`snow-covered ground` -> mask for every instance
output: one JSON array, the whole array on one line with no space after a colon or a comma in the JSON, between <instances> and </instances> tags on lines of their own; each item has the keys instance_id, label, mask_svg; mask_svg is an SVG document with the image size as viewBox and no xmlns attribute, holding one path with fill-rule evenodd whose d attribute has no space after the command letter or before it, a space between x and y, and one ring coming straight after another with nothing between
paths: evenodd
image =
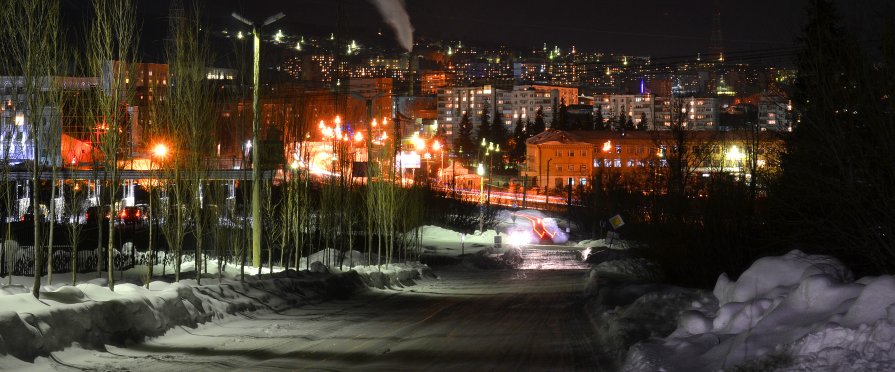
<instances>
[{"instance_id":1,"label":"snow-covered ground","mask_svg":"<svg viewBox=\"0 0 895 372\"><path fill-rule=\"evenodd\" d=\"M895 370L895 276L853 278L852 272L832 257L808 255L799 251L758 260L735 281L722 274L712 292L664 285L660 269L651 263L629 255L625 241L610 247L604 239L565 244L551 251L596 256L589 276L580 273L585 294L590 298L586 306L600 360L615 359L620 369L631 371L707 371L728 370L837 371ZM0 285L0 355L0 369L40 368L59 365L42 358L63 349L80 350L141 343L181 326L192 327L204 323L222 324L237 315L260 310L277 312L330 298L346 296L366 287L399 287L427 274L428 268L418 265L365 266L378 260L355 251L347 256L345 269L354 264L354 272L342 273L338 267L338 251L328 250L311 255L310 262L328 262L327 267L313 263L311 272L265 268L261 276L252 275L240 283L238 267L224 266L223 279L217 280L217 263L211 261L201 287L193 279L172 283L155 281L144 287L145 266L122 272L114 293L106 288L106 280L93 273L80 274L77 286L68 285L70 274L54 274L53 283L43 283L40 301L30 295L31 278L14 277L11 284ZM525 264L500 271L512 281L546 273L552 261L565 261L556 267L569 274L583 267L562 257L523 245L494 250L495 230L464 236L443 228L428 226L422 228L422 241L426 254L457 256L462 252L474 257L498 256L505 261L525 256L526 249L539 253L531 256L527 273ZM171 268L155 267L154 272L171 274ZM470 284L460 281L450 285L458 289ZM73 358L78 352L66 351L64 356ZM183 270L193 270L192 263L187 262ZM280 332L273 324L269 332ZM30 364L36 357L42 363ZM309 266L304 258L301 268ZM491 327L484 323L475 327Z\"/></svg>"},{"instance_id":2,"label":"snow-covered ground","mask_svg":"<svg viewBox=\"0 0 895 372\"><path fill-rule=\"evenodd\" d=\"M96 278L96 273L79 274L77 285L70 286L71 274L54 274L52 283L42 285L40 300L30 294L32 278L24 277L3 278L3 284L0 288L0 356L0 370L26 368L34 358L78 344L90 348L102 348L107 344L121 344L141 342L147 338L158 336L177 326L194 327L198 324L231 316L237 313L262 309L275 311L330 298L345 297L362 288L371 287L383 288L408 284L429 272L427 267L417 264L393 264L386 266L355 266L352 272L340 272L337 265L321 269L319 264L310 266L333 273L284 271L283 267L274 267L272 276L265 267L261 276L247 275L244 282L239 281L239 267L225 266L222 280L217 279L217 264L211 260L208 265L210 277L203 279L201 287L192 279L173 283L154 281L147 287L142 285L147 268L139 267L116 274L119 278L114 291L108 290L106 277ZM332 250L312 255L311 261L319 261L333 254ZM154 273L161 274L163 269L170 275L173 268L157 266ZM366 262L364 255L354 253L354 262ZM195 267L189 262L182 267L190 271ZM251 275L255 270L247 267L246 272Z\"/></svg>"},{"instance_id":3,"label":"snow-covered ground","mask_svg":"<svg viewBox=\"0 0 895 372\"><path fill-rule=\"evenodd\" d=\"M605 320L618 326L635 324L651 317L673 317L680 312L677 328L669 335L637 344L629 350L623 369L630 371L713 371L734 369L800 371L872 371L895 370L895 279L891 276L869 277L853 280L851 272L840 262L828 256L807 255L799 251L793 251L783 256L763 258L757 261L734 282L723 274L718 280L712 293L699 293L668 289L660 289L640 298L634 304L614 311L619 316Z\"/></svg>"}]
</instances>

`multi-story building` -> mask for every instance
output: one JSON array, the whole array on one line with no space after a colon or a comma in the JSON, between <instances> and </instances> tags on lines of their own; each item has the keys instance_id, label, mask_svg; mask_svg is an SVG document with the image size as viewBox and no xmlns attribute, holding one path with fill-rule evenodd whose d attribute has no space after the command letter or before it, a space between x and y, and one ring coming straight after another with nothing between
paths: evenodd
<instances>
[{"instance_id":1,"label":"multi-story building","mask_svg":"<svg viewBox=\"0 0 895 372\"><path fill-rule=\"evenodd\" d=\"M475 134L481 124L481 118L484 108L487 107L492 120L496 114L506 126L507 131L511 131L517 119L534 121L537 111L541 109L545 123L550 123L554 115L553 108L559 101L560 91L558 87L544 86L518 86L510 90L495 89L490 85L475 87L452 87L439 90L437 107L438 113L438 122L445 130L451 140L456 139L458 135L457 126L465 113L469 112L469 119ZM573 88L562 90L574 96L577 91Z\"/></svg>"},{"instance_id":2,"label":"multi-story building","mask_svg":"<svg viewBox=\"0 0 895 372\"><path fill-rule=\"evenodd\" d=\"M83 117L74 112L63 112L61 106L50 103L40 108L40 118L35 118L35 109L25 109L27 93L24 77L19 76L0 76L0 98L3 102L0 106L0 151L11 165L28 160L36 160L43 164L61 164L62 160L74 158L78 161L90 151L86 143L65 133L67 123L74 127L83 127ZM37 78L36 83L42 85L41 89L46 89L51 83L61 86L65 100L76 100L84 96L83 92L97 88L98 78L59 77ZM35 149L32 137L35 125L39 125L39 132L44 136L56 137L56 140L41 139L38 144L38 159L35 159ZM61 140L61 150L56 143Z\"/></svg>"},{"instance_id":3,"label":"multi-story building","mask_svg":"<svg viewBox=\"0 0 895 372\"><path fill-rule=\"evenodd\" d=\"M464 115L468 113L468 117L474 134L481 124L481 116L484 109L487 106L490 112L494 114L494 106L496 91L490 84L485 86L469 87L449 87L438 90L437 112L438 110L438 122L444 129L451 142L459 136L458 126Z\"/></svg>"},{"instance_id":4,"label":"multi-story building","mask_svg":"<svg viewBox=\"0 0 895 372\"><path fill-rule=\"evenodd\" d=\"M507 127L509 132L517 119L522 119L523 122L529 120L534 121L537 110L541 109L544 117L545 123L549 123L553 118L553 105L558 102L559 90L554 90L540 89L529 86L518 86L509 91L498 90L496 96L497 107L496 114L501 115L501 120Z\"/></svg>"},{"instance_id":5,"label":"multi-story building","mask_svg":"<svg viewBox=\"0 0 895 372\"><path fill-rule=\"evenodd\" d=\"M629 187L642 187L644 191L653 191L648 184L636 176L647 176L668 167L667 158L676 155L673 151L682 151L681 156L691 178L688 182L696 182L699 178L712 173L726 173L748 178L751 173L748 160L753 152L757 153L754 172L772 172L777 168L783 144L781 139L773 133L765 132L754 142L749 132L695 131L688 134L683 150L678 150L676 141L669 131L638 131L625 133L618 131L564 131L548 130L526 141L526 162L522 175L532 180L531 184L543 188L563 188L570 183L574 186L584 186L600 172L631 176Z\"/></svg>"},{"instance_id":6,"label":"multi-story building","mask_svg":"<svg viewBox=\"0 0 895 372\"><path fill-rule=\"evenodd\" d=\"M653 105L654 115L653 128L661 130L670 128L679 121L683 128L691 130L713 130L718 128L720 115L720 106L718 98L708 97L655 97Z\"/></svg>"},{"instance_id":7,"label":"multi-story building","mask_svg":"<svg viewBox=\"0 0 895 372\"><path fill-rule=\"evenodd\" d=\"M560 86L552 85L541 85L535 84L533 85L522 85L513 88L516 89L527 89L531 88L539 92L553 92L556 99L556 104L565 103L567 106L579 103L579 89L575 87Z\"/></svg>"},{"instance_id":8,"label":"multi-story building","mask_svg":"<svg viewBox=\"0 0 895 372\"><path fill-rule=\"evenodd\" d=\"M420 93L424 95L437 95L439 90L448 86L448 82L450 78L449 74L444 71L428 71L420 73Z\"/></svg>"},{"instance_id":9,"label":"multi-story building","mask_svg":"<svg viewBox=\"0 0 895 372\"><path fill-rule=\"evenodd\" d=\"M599 105L599 110L604 119L613 122L624 115L625 118L631 120L637 128L641 128L645 125L648 130L654 129L654 117L654 105L655 97L650 94L631 94L627 95L605 95L595 98L595 105ZM643 122L646 118L646 123Z\"/></svg>"},{"instance_id":10,"label":"multi-story building","mask_svg":"<svg viewBox=\"0 0 895 372\"><path fill-rule=\"evenodd\" d=\"M791 103L783 97L766 94L762 94L758 103L758 124L761 130L766 130L789 131L792 129L791 116Z\"/></svg>"}]
</instances>

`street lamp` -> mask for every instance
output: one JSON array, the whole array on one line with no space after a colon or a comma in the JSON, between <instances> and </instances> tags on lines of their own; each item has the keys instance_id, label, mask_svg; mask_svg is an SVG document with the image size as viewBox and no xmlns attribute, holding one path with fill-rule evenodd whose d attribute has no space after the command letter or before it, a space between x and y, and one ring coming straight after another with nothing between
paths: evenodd
<instances>
[{"instance_id":1,"label":"street lamp","mask_svg":"<svg viewBox=\"0 0 895 372\"><path fill-rule=\"evenodd\" d=\"M479 163L477 167L477 173L480 179L480 202L479 225L479 229L480 233L483 233L483 223L484 213L483 215L484 207L484 168L482 163Z\"/></svg>"},{"instance_id":2,"label":"street lamp","mask_svg":"<svg viewBox=\"0 0 895 372\"><path fill-rule=\"evenodd\" d=\"M234 12L230 16L253 28L253 117L252 160L253 164L252 171L252 234L253 266L261 268L261 244L262 240L261 227L261 196L260 192L261 176L259 168L261 164L259 144L260 136L260 113L259 106L260 84L259 80L260 60L260 29L281 19L286 15L278 13L265 19L260 26Z\"/></svg>"},{"instance_id":3,"label":"street lamp","mask_svg":"<svg viewBox=\"0 0 895 372\"><path fill-rule=\"evenodd\" d=\"M150 161L149 168L150 173L149 188L149 206L148 210L149 226L149 240L148 244L150 252L149 262L148 263L149 276L151 279L154 265L155 251L153 241L154 219L153 205L152 188L152 184L154 179L152 159L154 158L158 158L160 163L166 157L169 151L167 145L160 143L154 146L149 161Z\"/></svg>"},{"instance_id":4,"label":"street lamp","mask_svg":"<svg viewBox=\"0 0 895 372\"><path fill-rule=\"evenodd\" d=\"M493 178L492 179L493 159L493 154L500 152L499 144L495 145L494 143L488 142L487 147L483 138L482 147L486 148L485 156L488 157L489 164L488 173L489 178L488 185L487 201L489 205L490 203L491 185Z\"/></svg>"},{"instance_id":5,"label":"street lamp","mask_svg":"<svg viewBox=\"0 0 895 372\"><path fill-rule=\"evenodd\" d=\"M444 183L443 169L444 171L444 152L440 142L437 139L432 146L433 151L438 152L440 157L440 165L439 172L440 176L438 180L442 187Z\"/></svg>"}]
</instances>

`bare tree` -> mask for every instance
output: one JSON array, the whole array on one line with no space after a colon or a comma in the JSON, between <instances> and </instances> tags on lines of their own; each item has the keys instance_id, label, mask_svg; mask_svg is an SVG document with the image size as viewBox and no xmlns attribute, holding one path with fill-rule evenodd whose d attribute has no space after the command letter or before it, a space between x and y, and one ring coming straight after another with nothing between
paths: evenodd
<instances>
[{"instance_id":1,"label":"bare tree","mask_svg":"<svg viewBox=\"0 0 895 372\"><path fill-rule=\"evenodd\" d=\"M115 235L115 222L116 200L121 180L119 173L123 162L128 159L125 150L129 117L127 110L128 104L134 100L136 81L136 59L137 35L136 6L133 2L125 0L93 0L93 8L95 17L88 34L87 61L88 70L92 75L101 77L101 89L96 90L92 102L96 105L90 111L93 116L91 122L97 125L100 139L98 145L103 154L104 172L108 181L108 199L105 205L109 206L111 213L108 223L109 228L107 249L108 283L110 289L114 291Z\"/></svg>"},{"instance_id":2,"label":"bare tree","mask_svg":"<svg viewBox=\"0 0 895 372\"><path fill-rule=\"evenodd\" d=\"M47 136L53 135L48 129L54 120L52 110L59 107L58 82L54 77L60 72L59 13L59 1L23 0L9 0L2 8L3 50L8 63L8 70L16 73L21 81L20 88L17 92L15 112L23 117L23 124L27 124L32 156L31 173L31 180L34 191L31 195L31 206L35 214L34 233L34 245L35 250L33 295L38 298L44 259L41 245L43 241L40 211L41 201L39 192L41 164L52 160L43 152L47 145Z\"/></svg>"},{"instance_id":3,"label":"bare tree","mask_svg":"<svg viewBox=\"0 0 895 372\"><path fill-rule=\"evenodd\" d=\"M81 221L84 215L86 198L84 190L80 188L79 184L74 179L73 184L64 195L66 200L64 211L64 218L68 231L68 240L71 247L71 255L70 259L71 267L71 282L74 286L77 282L78 264L78 250L82 237L82 233L84 226Z\"/></svg>"},{"instance_id":4,"label":"bare tree","mask_svg":"<svg viewBox=\"0 0 895 372\"><path fill-rule=\"evenodd\" d=\"M201 26L198 5L187 11L179 2L172 7L170 40L167 50L168 60L173 83L168 86L165 102L165 116L166 132L176 149L171 168L174 172L172 182L175 200L171 223L182 227L172 226L168 229L173 233L169 243L176 253L175 276L179 281L182 259L180 255L183 238L187 232L183 228L184 224L190 226L197 242L196 271L197 281L201 281L201 263L203 259L203 237L207 229L203 196L207 170L206 154L214 153L215 133L213 125L214 88L206 81L208 64L212 58L207 38Z\"/></svg>"}]
</instances>

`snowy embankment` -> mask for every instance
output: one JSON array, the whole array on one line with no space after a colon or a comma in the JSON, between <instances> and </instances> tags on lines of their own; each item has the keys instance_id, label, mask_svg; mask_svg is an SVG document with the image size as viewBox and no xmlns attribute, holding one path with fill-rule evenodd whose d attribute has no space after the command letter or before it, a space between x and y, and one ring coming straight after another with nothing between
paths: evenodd
<instances>
[{"instance_id":1,"label":"snowy embankment","mask_svg":"<svg viewBox=\"0 0 895 372\"><path fill-rule=\"evenodd\" d=\"M194 327L198 324L241 312L260 310L278 311L302 304L317 302L332 298L343 298L368 287L381 288L412 285L414 280L433 275L425 265L413 264L392 264L379 270L374 266L356 267L348 272L320 273L288 270L259 276L247 276L245 282L230 280L209 285L196 286L194 280L184 280L178 283L151 282L149 288L125 283L116 285L114 293L104 286L88 283L71 286L47 286L42 289L41 300L36 299L29 293L9 293L22 291L6 290L0 300L0 355L10 355L26 361L63 349L75 343L88 348L101 348L107 344L121 345L160 335L176 326Z\"/></svg>"},{"instance_id":2,"label":"snowy embankment","mask_svg":"<svg viewBox=\"0 0 895 372\"><path fill-rule=\"evenodd\" d=\"M736 369L802 371L840 371L895 370L895 279L891 276L869 277L853 280L851 272L839 261L827 256L807 255L797 250L783 256L763 258L757 261L734 282L723 274L718 280L712 294L680 296L671 291L661 291L639 298L634 302L642 305L619 309L616 313L637 314L632 308L674 310L674 304L685 304L676 329L664 338L656 338L633 346L628 352L623 369L630 371L660 370L675 371L711 371Z\"/></svg>"}]
</instances>

